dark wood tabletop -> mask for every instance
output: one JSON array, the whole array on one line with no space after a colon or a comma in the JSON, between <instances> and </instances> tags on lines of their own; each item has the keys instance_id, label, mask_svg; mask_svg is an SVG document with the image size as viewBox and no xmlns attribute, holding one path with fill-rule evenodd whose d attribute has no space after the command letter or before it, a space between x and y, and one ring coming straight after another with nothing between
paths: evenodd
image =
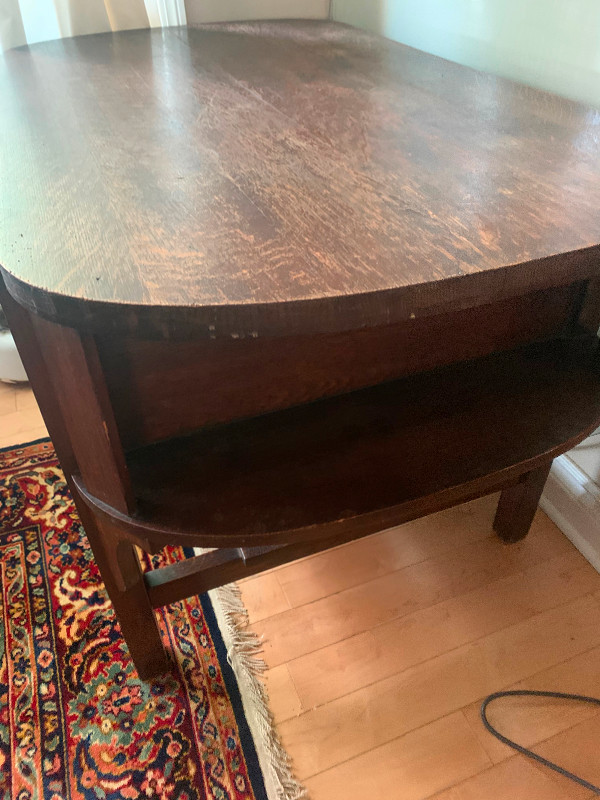
<instances>
[{"instance_id":1,"label":"dark wood tabletop","mask_svg":"<svg viewBox=\"0 0 600 800\"><path fill-rule=\"evenodd\" d=\"M600 264L600 112L334 23L285 22L220 25L87 36L19 48L0 60L0 259L10 291L21 303L66 324L115 324L159 328L167 310L213 337L349 330L477 304L594 275Z\"/></svg>"},{"instance_id":2,"label":"dark wood tabletop","mask_svg":"<svg viewBox=\"0 0 600 800\"><path fill-rule=\"evenodd\" d=\"M94 35L16 49L0 61L0 298L138 674L145 680L172 668L152 609L493 492L501 492L493 525L504 542L519 541L529 529L552 462L600 425L600 113L334 23L285 22L226 25ZM136 548L155 554L169 544L218 549L143 574Z\"/></svg>"}]
</instances>

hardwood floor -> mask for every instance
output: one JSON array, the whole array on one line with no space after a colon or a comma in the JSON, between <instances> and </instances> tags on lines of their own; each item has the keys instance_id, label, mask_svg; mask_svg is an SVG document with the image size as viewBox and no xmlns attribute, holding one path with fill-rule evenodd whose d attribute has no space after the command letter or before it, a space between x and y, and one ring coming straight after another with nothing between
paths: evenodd
<instances>
[{"instance_id":1,"label":"hardwood floor","mask_svg":"<svg viewBox=\"0 0 600 800\"><path fill-rule=\"evenodd\" d=\"M253 630L263 636L271 705L279 731L312 800L364 800L371 797L401 800L568 800L593 797L591 793L512 752L485 732L479 719L479 703L486 694L506 687L537 688L600 695L600 577L542 512L537 513L531 534L521 543L507 546L491 533L495 497L489 497L280 568L241 583ZM595 708L562 702L518 699L490 707L490 718L502 731L595 783L600 783L600 715ZM29 388L0 384L0 447L45 436L45 429Z\"/></svg>"},{"instance_id":2,"label":"hardwood floor","mask_svg":"<svg viewBox=\"0 0 600 800\"><path fill-rule=\"evenodd\" d=\"M313 800L350 800L377 797L404 800L550 800L593 797L591 793L517 755L486 733L479 719L480 700L489 693L503 688L540 688L600 695L600 577L542 512L538 511L531 534L520 544L504 545L491 532L496 497L490 497L304 560L242 582L242 591L254 631L263 636L271 704L283 741ZM490 707L490 718L506 733L596 783L600 783L600 760L597 756L600 716L595 708L558 701L520 699Z\"/></svg>"}]
</instances>

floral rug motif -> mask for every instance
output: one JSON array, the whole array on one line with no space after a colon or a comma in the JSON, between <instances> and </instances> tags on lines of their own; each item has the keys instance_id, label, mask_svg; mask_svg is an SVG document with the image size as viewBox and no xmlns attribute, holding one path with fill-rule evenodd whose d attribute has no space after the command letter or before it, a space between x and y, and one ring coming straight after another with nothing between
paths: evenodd
<instances>
[{"instance_id":1,"label":"floral rug motif","mask_svg":"<svg viewBox=\"0 0 600 800\"><path fill-rule=\"evenodd\" d=\"M133 800L140 797L161 800L266 800L263 777L236 683L209 596L195 597L160 609L159 621L164 641L174 655L177 667L172 673L148 683L138 679L51 444L46 440L0 452L0 800ZM182 552L174 549L160 556L164 564Z\"/></svg>"}]
</instances>

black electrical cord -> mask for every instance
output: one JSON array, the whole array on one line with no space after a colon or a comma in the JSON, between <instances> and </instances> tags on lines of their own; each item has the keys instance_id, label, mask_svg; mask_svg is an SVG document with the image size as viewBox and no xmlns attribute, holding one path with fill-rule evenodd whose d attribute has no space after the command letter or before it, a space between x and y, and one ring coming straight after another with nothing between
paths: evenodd
<instances>
[{"instance_id":1,"label":"black electrical cord","mask_svg":"<svg viewBox=\"0 0 600 800\"><path fill-rule=\"evenodd\" d=\"M538 762L575 782L596 794L600 796L600 787L594 785L557 764L524 747L505 736L492 726L487 717L487 708L490 703L501 698L515 696L528 697L542 697L564 699L593 704L600 706L600 699L581 695L547 691L525 690L511 690L509 691L500 691L489 695L482 703L480 711L482 722L486 729L500 741L528 757Z\"/></svg>"}]
</instances>

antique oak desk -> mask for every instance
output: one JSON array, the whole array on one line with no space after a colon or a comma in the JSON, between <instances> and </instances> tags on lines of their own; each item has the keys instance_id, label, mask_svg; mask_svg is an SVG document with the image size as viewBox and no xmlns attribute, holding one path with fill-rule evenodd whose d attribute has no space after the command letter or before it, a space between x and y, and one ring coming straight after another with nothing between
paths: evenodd
<instances>
[{"instance_id":1,"label":"antique oak desk","mask_svg":"<svg viewBox=\"0 0 600 800\"><path fill-rule=\"evenodd\" d=\"M332 23L266 23L81 37L14 50L0 62L0 259L5 310L138 671L145 679L168 667L152 609L199 591L500 489L495 529L509 542L526 534L553 458L586 437L600 422L600 384L595 339L600 317L600 113ZM218 549L143 576L135 546L154 553L169 543Z\"/></svg>"}]
</instances>

